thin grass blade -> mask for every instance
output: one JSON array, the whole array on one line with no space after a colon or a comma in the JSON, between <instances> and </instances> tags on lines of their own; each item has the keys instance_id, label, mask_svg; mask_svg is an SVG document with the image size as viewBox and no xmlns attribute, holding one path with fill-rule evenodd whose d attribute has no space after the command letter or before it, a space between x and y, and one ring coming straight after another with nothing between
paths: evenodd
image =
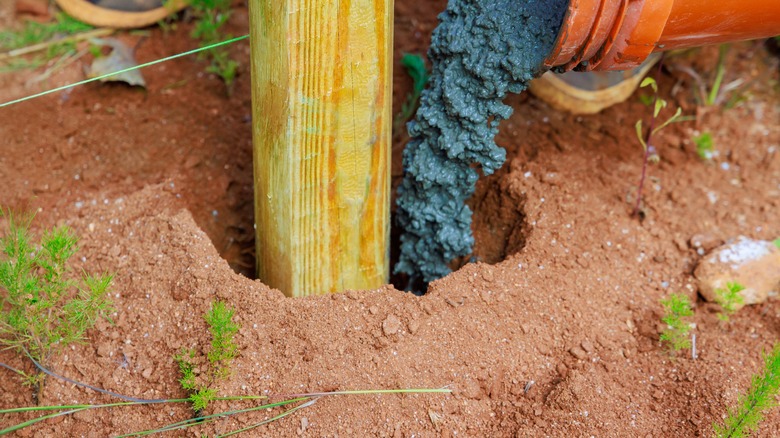
<instances>
[{"instance_id":1,"label":"thin grass blade","mask_svg":"<svg viewBox=\"0 0 780 438\"><path fill-rule=\"evenodd\" d=\"M315 398L307 402L295 407L288 410L274 417L246 427L244 428L229 432L229 433L217 436L218 438L222 438L231 436L251 430L272 422L279 420L299 410L312 406L319 399Z\"/></svg>"},{"instance_id":2,"label":"thin grass blade","mask_svg":"<svg viewBox=\"0 0 780 438\"><path fill-rule=\"evenodd\" d=\"M227 411L189 419L170 424L156 429L152 429L121 435L115 438L122 438L142 436L171 431L184 429L190 427L210 423L230 416L267 409L278 407L309 400L309 397L301 397L244 409L239 410Z\"/></svg>"},{"instance_id":3,"label":"thin grass blade","mask_svg":"<svg viewBox=\"0 0 780 438\"><path fill-rule=\"evenodd\" d=\"M4 429L0 430L0 436L23 429L39 422L65 415L69 415L78 412L88 409L86 408L82 408L80 409L75 409L63 412L54 413L35 418Z\"/></svg>"}]
</instances>

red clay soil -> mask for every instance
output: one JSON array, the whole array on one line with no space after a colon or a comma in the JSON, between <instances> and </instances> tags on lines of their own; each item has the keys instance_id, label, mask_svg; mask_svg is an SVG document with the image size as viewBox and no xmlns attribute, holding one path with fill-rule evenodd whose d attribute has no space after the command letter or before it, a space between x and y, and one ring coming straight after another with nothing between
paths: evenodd
<instances>
[{"instance_id":1,"label":"red clay soil","mask_svg":"<svg viewBox=\"0 0 780 438\"><path fill-rule=\"evenodd\" d=\"M56 224L70 224L82 238L75 268L115 273L113 325L103 322L89 332L87 343L70 347L50 365L65 376L131 396L148 398L183 397L173 356L184 347L201 349L209 340L203 315L216 298L236 307L240 353L231 378L219 390L223 395L272 395L354 389L451 388L450 395L344 396L320 399L312 406L246 436L437 437L571 436L638 437L707 436L762 367L761 352L779 340L780 303L776 300L743 309L727 323L719 322L716 306L700 301L691 272L702 255L689 243L695 235L712 245L740 235L772 240L780 235L780 103L778 62L760 42L735 45L729 53L725 83L742 78L746 83L732 95L744 97L735 108L700 108L694 101L699 86L679 67L691 68L710 80L718 55L715 47L668 58L660 83L663 97L698 119L669 126L655 141L661 160L650 167L642 221L629 216L643 159L633 125L650 111L637 97L592 117L558 113L529 94L509 98L516 114L503 124L498 142L508 149L508 162L498 174L481 181L475 198L476 261L433 283L422 298L392 288L293 300L251 278L253 234L248 44L242 41L231 49L242 65L232 95L192 57L145 69L147 91L112 85L90 85L0 110L0 206L37 209L36 230ZM109 436L158 426L192 416L188 406L155 406L82 412L24 430L19 436ZM680 291L694 299L698 359L686 351L674 357L659 343L661 298ZM444 1L396 1L396 61L405 52L423 52ZM126 36L143 62L195 47L186 24L167 34L152 28L148 37ZM26 88L24 84L43 70L0 76L0 102L80 77L81 60L42 84ZM111 398L49 377L40 404L113 402ZM11 373L0 370L0 408L31 405L33 393ZM264 412L229 419L170 436L210 436L260 421L279 412ZM709 163L698 158L691 137L704 131L712 133L719 155ZM780 408L771 412L755 436L780 436ZM412 82L396 62L395 104L398 109ZM247 29L246 7L240 4L229 25L238 35ZM1 351L0 362L32 371L21 357ZM399 175L402 134L395 143L394 174ZM211 405L205 413L247 405L222 402ZM0 426L7 426L28 417L4 416Z\"/></svg>"}]
</instances>

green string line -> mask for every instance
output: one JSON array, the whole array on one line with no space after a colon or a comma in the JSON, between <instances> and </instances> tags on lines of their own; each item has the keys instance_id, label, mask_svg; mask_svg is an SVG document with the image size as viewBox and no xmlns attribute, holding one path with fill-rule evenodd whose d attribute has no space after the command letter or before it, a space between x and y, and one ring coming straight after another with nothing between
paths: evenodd
<instances>
[{"instance_id":1,"label":"green string line","mask_svg":"<svg viewBox=\"0 0 780 438\"><path fill-rule=\"evenodd\" d=\"M229 44L248 38L249 34L238 37L196 49L174 55L132 67L109 73L45 91L35 94L0 104L0 108L23 102L29 100L75 87L131 71L147 67L171 60Z\"/></svg>"}]
</instances>

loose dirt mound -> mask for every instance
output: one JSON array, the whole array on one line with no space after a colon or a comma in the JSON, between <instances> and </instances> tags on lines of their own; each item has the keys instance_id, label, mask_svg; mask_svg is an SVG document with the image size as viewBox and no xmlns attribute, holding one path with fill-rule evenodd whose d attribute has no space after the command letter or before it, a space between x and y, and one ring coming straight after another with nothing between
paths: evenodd
<instances>
[{"instance_id":1,"label":"loose dirt mound","mask_svg":"<svg viewBox=\"0 0 780 438\"><path fill-rule=\"evenodd\" d=\"M208 343L204 314L214 298L226 300L237 309L240 355L222 394L277 394L369 388L450 387L453 395L356 396L321 399L313 406L252 433L257 436L686 436L711 435L710 423L718 421L762 366L760 353L780 336L780 303L776 300L741 310L728 325L716 319L717 307L697 301L695 322L699 357L672 357L659 345L660 299L675 291L697 298L691 271L701 256L688 242L701 233L718 242L741 234L763 239L780 237L780 98L772 86L778 79L777 63L756 43L733 48L728 74L755 80L746 104L730 110L711 110L695 122L675 124L656 140L662 162L651 168L644 222L630 218L631 198L641 167L641 149L634 137L634 123L649 112L637 99L593 117L561 115L527 94L509 99L517 112L503 127L497 143L508 148L508 162L498 173L480 182L474 200L477 259L497 264L473 263L432 284L428 295L418 298L392 288L294 300L233 271L250 259L242 249L251 248L251 179L246 65L233 98L222 98L216 80L200 75L203 65L187 59L147 71L148 94L119 87L88 87L0 111L0 174L4 182L0 205L40 207L37 226L68 223L82 236L79 269L116 272L114 325L103 323L89 333L89 343L71 348L52 367L63 375L128 395L150 398L183 396L172 356L182 348ZM21 433L25 436L106 436L160 425L191 416L187 407L153 407L79 413ZM397 1L397 52L421 50L444 2ZM107 402L111 399L49 378L41 403ZM686 76L678 72L662 77L663 96L689 114L696 114ZM9 373L0 372L0 407L29 406L32 395ZM138 51L143 60L184 48L187 29L182 29L167 49L157 31ZM695 132L711 131L720 154L714 162L701 162L690 139ZM200 428L187 437L226 431L273 415L266 412ZM718 53L708 48L695 57L670 59L706 72ZM780 410L773 411L757 436L780 436ZM404 97L408 80L397 72L396 103ZM23 367L22 359L2 351L0 361Z\"/></svg>"}]
</instances>

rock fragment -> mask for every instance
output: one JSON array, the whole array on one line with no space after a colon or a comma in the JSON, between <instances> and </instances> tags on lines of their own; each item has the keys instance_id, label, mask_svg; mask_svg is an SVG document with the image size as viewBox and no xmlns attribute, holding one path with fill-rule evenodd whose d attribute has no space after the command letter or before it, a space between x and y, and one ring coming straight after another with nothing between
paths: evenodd
<instances>
[{"instance_id":1,"label":"rock fragment","mask_svg":"<svg viewBox=\"0 0 780 438\"><path fill-rule=\"evenodd\" d=\"M579 346L573 346L569 351L574 357L580 360L586 360L587 358L587 354L585 350Z\"/></svg>"},{"instance_id":2,"label":"rock fragment","mask_svg":"<svg viewBox=\"0 0 780 438\"><path fill-rule=\"evenodd\" d=\"M582 341L581 346L584 351L588 353L592 353L594 351L594 347L592 343L588 340L587 339Z\"/></svg>"},{"instance_id":3,"label":"rock fragment","mask_svg":"<svg viewBox=\"0 0 780 438\"><path fill-rule=\"evenodd\" d=\"M705 253L710 251L723 244L723 241L714 236L710 234L697 234L692 236L690 240L690 245L693 249L697 250L701 250Z\"/></svg>"},{"instance_id":4,"label":"rock fragment","mask_svg":"<svg viewBox=\"0 0 780 438\"><path fill-rule=\"evenodd\" d=\"M698 281L699 291L706 300L712 302L716 301L716 289L726 289L729 283L737 283L746 288L740 292L744 300L744 305L760 303L765 301L768 296L776 296L780 287L780 250L770 241L755 240L742 236L733 241L715 249L701 260L693 273Z\"/></svg>"},{"instance_id":5,"label":"rock fragment","mask_svg":"<svg viewBox=\"0 0 780 438\"><path fill-rule=\"evenodd\" d=\"M395 334L400 330L401 326L401 321L397 316L393 315L389 315L384 321L382 325L383 331L386 336L389 336Z\"/></svg>"}]
</instances>

